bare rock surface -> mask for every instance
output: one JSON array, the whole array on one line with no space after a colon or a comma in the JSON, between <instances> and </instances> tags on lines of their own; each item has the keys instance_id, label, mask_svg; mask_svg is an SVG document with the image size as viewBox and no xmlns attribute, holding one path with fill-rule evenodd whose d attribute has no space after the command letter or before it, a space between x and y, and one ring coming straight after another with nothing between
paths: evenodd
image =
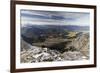
<instances>
[{"instance_id":1,"label":"bare rock surface","mask_svg":"<svg viewBox=\"0 0 100 73\"><path fill-rule=\"evenodd\" d=\"M76 38L70 40L72 41L70 42L66 44L65 43L65 48L60 48L64 51L62 52L60 52L59 49L55 48L57 49L53 49L45 47L45 48L37 46L33 46L29 44L22 39L20 40L22 40L21 43L22 44L21 49L22 49L21 52L21 56L20 54L21 58L21 63L29 63L42 62L46 62L61 61L68 61L83 60L88 60L89 58L89 34L87 33L82 33L78 34Z\"/></svg>"},{"instance_id":2,"label":"bare rock surface","mask_svg":"<svg viewBox=\"0 0 100 73\"><path fill-rule=\"evenodd\" d=\"M50 49L46 50L42 48L40 49L40 47L34 47L34 49L31 49L27 51L23 51L23 52L21 52L21 61L22 63L46 62L47 61L49 62L49 61L65 61L65 60L68 60L68 61L73 61L73 60L81 60L84 59L82 54L81 54L81 52L75 51L73 53L72 51L64 52L64 53L61 53L55 50L50 50ZM41 50L42 49L42 50ZM86 59L86 58L85 59Z\"/></svg>"}]
</instances>

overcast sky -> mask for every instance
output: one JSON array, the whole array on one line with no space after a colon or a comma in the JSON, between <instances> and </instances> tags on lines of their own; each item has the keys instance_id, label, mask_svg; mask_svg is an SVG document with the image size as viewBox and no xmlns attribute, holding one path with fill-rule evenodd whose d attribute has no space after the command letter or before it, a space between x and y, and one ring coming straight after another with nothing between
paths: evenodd
<instances>
[{"instance_id":1,"label":"overcast sky","mask_svg":"<svg viewBox=\"0 0 100 73\"><path fill-rule=\"evenodd\" d=\"M19 11L21 12L21 25L23 26L31 24L32 25L76 25L85 26L89 26L90 22L90 14L85 12L83 13L84 12L79 13L81 12L69 12L55 11L44 11L30 10L23 10Z\"/></svg>"}]
</instances>

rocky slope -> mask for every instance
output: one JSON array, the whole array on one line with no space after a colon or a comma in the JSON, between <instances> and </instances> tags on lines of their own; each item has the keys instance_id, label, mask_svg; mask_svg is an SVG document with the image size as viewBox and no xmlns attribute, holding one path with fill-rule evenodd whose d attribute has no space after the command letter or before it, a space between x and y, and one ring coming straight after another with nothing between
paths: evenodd
<instances>
[{"instance_id":1,"label":"rocky slope","mask_svg":"<svg viewBox=\"0 0 100 73\"><path fill-rule=\"evenodd\" d=\"M21 50L22 48L21 53L21 63L27 63L40 62L44 62L49 61L47 62L52 61L71 61L78 60L82 60L86 59L85 60L89 59L89 33L82 33L78 34L76 38L70 40L72 41L67 44L65 44L65 48L63 48L63 52L60 52L60 51L56 49L52 49L45 47L41 47L33 46L29 44L22 39L21 40Z\"/></svg>"},{"instance_id":2,"label":"rocky slope","mask_svg":"<svg viewBox=\"0 0 100 73\"><path fill-rule=\"evenodd\" d=\"M55 50L51 50L47 48L34 47L33 45L33 49L31 49L27 51L22 51L21 54L21 63L27 63L40 62L44 62L49 61L47 62L52 61L63 61L67 60L71 61L76 60L81 60L85 58L83 58L84 56L80 53L82 52L77 51L71 52L73 51L69 51L67 52L61 53Z\"/></svg>"}]
</instances>

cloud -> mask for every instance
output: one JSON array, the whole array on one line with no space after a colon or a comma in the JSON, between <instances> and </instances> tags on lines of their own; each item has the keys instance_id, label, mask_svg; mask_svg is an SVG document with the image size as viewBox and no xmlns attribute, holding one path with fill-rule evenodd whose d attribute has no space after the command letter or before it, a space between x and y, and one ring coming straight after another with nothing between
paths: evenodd
<instances>
[{"instance_id":1,"label":"cloud","mask_svg":"<svg viewBox=\"0 0 100 73\"><path fill-rule=\"evenodd\" d=\"M90 21L90 17L89 13L84 13L80 12L82 13L78 12L68 12L54 11L43 11L29 10L21 10L21 22L22 26L25 25L29 24L38 25L45 25L43 24L47 25L45 24L58 25L56 24L61 25L78 25L82 26L89 25Z\"/></svg>"}]
</instances>

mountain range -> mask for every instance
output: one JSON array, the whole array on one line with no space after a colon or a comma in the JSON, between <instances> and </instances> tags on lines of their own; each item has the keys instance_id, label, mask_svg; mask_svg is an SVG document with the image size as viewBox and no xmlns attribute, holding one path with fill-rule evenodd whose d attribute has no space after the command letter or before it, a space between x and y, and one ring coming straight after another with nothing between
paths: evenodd
<instances>
[{"instance_id":1,"label":"mountain range","mask_svg":"<svg viewBox=\"0 0 100 73\"><path fill-rule=\"evenodd\" d=\"M68 31L89 31L89 26L83 26L69 25L32 25L31 24L21 27L21 36L23 39L24 40L29 43L32 44L34 39L37 41L36 39L40 38L41 37L46 37L48 34L48 36L54 34L58 35L59 34L65 34L63 35L67 34Z\"/></svg>"}]
</instances>

